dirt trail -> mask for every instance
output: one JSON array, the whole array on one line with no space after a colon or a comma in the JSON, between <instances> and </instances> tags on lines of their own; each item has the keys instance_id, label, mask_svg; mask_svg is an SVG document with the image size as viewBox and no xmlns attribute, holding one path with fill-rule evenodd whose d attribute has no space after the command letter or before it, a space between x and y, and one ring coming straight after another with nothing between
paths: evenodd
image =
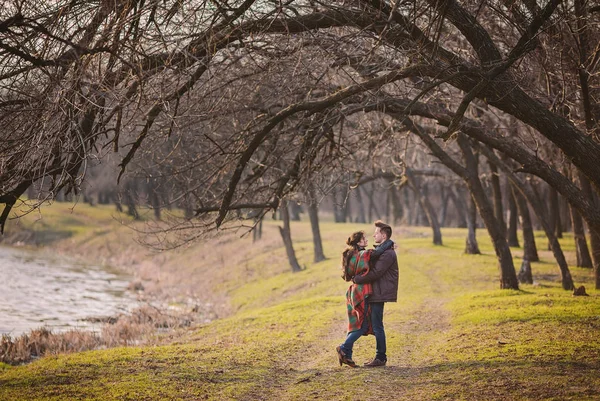
<instances>
[{"instance_id":1,"label":"dirt trail","mask_svg":"<svg viewBox=\"0 0 600 401\"><path fill-rule=\"evenodd\" d=\"M433 271L426 274L434 290L423 299L421 303L399 318L393 318L392 314L388 314L385 322L391 364L382 369L357 368L353 369L338 365L334 347L343 340L344 315L332 322L320 341L300 351L290 360L281 362L269 379L268 392L262 392L263 399L280 401L297 399L297 392L303 388L307 388L306 399L313 398L334 400L341 399L366 399L391 400L414 399L414 388L412 384L430 380L421 376L432 365L435 353L446 341L445 336L440 334L450 329L450 313L445 307L447 301L445 288ZM354 382L364 387L362 395L355 397L343 392L339 386L343 381ZM374 338L358 340L363 348L368 347L370 353L374 343ZM400 342L399 352L393 341ZM241 399L251 399L252 395ZM362 364L362 359L356 362Z\"/></svg>"}]
</instances>

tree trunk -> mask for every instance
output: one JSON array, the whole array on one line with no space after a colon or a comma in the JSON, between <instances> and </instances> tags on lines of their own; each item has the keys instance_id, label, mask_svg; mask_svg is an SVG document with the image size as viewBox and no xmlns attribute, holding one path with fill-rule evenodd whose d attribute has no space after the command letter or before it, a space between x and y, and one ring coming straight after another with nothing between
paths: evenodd
<instances>
[{"instance_id":1,"label":"tree trunk","mask_svg":"<svg viewBox=\"0 0 600 401\"><path fill-rule=\"evenodd\" d=\"M136 220L140 220L140 217L136 207L135 197L135 187L133 182L134 181L130 180L126 183L124 191L125 203L128 208L127 214L131 216Z\"/></svg>"},{"instance_id":2,"label":"tree trunk","mask_svg":"<svg viewBox=\"0 0 600 401\"><path fill-rule=\"evenodd\" d=\"M298 272L302 270L297 260L293 246L291 237L290 222L290 218L288 208L287 200L282 200L280 204L280 211L283 222L283 227L279 227L280 232L285 246L288 259L290 265L293 272Z\"/></svg>"},{"instance_id":3,"label":"tree trunk","mask_svg":"<svg viewBox=\"0 0 600 401\"><path fill-rule=\"evenodd\" d=\"M469 141L463 134L459 134L457 142L463 154L466 164L466 180L467 184L490 236L498 259L500 274L500 287L503 289L519 289L518 281L510 249L504 233L505 229L500 225L495 217L494 210L486 195L478 175L478 162L476 157L473 153Z\"/></svg>"},{"instance_id":4,"label":"tree trunk","mask_svg":"<svg viewBox=\"0 0 600 401\"><path fill-rule=\"evenodd\" d=\"M464 212L467 210L467 206L464 201L464 199L461 193L458 189L454 187L450 187L449 197L452 199L457 215L457 227L462 228L466 228L468 223L467 222L467 214Z\"/></svg>"},{"instance_id":5,"label":"tree trunk","mask_svg":"<svg viewBox=\"0 0 600 401\"><path fill-rule=\"evenodd\" d=\"M302 208L297 202L293 201L292 202L288 202L290 210L290 217L292 221L299 221L301 220L300 215L301 212L302 214Z\"/></svg>"},{"instance_id":6,"label":"tree trunk","mask_svg":"<svg viewBox=\"0 0 600 401\"><path fill-rule=\"evenodd\" d=\"M600 233L599 233L592 229L589 230L590 236L590 241L591 253L594 266L595 288L600 290Z\"/></svg>"},{"instance_id":7,"label":"tree trunk","mask_svg":"<svg viewBox=\"0 0 600 401\"><path fill-rule=\"evenodd\" d=\"M600 289L600 232L594 230L588 223L588 230L590 237L590 244L592 260L594 268L595 286L596 289ZM585 174L578 170L578 176L582 191L586 197L590 201L598 208L598 204L596 201L595 195L590 182Z\"/></svg>"},{"instance_id":8,"label":"tree trunk","mask_svg":"<svg viewBox=\"0 0 600 401\"><path fill-rule=\"evenodd\" d=\"M357 223L366 223L366 219L364 203L362 195L362 190L360 185L356 189L356 194L358 213L356 220Z\"/></svg>"},{"instance_id":9,"label":"tree trunk","mask_svg":"<svg viewBox=\"0 0 600 401\"><path fill-rule=\"evenodd\" d=\"M440 184L441 206L442 206L439 223L440 223L440 227L444 227L446 224L447 212L449 201L449 196L448 192L449 192L444 185Z\"/></svg>"},{"instance_id":10,"label":"tree trunk","mask_svg":"<svg viewBox=\"0 0 600 401\"><path fill-rule=\"evenodd\" d=\"M470 141L461 133L457 134L457 142L462 152L465 162L465 167L461 166L448 155L429 135L424 133L421 128L416 126L412 121L404 116L401 116L404 125L417 134L429 148L438 159L465 181L470 191L490 235L498 260L498 264L500 276L500 288L505 289L518 289L519 285L510 249L502 230L497 223L495 218L493 209L486 195L479 178L477 157L473 154Z\"/></svg>"},{"instance_id":11,"label":"tree trunk","mask_svg":"<svg viewBox=\"0 0 600 401\"><path fill-rule=\"evenodd\" d=\"M37 195L34 184L33 184L29 186L27 190L27 197L29 200L33 200L37 198Z\"/></svg>"},{"instance_id":12,"label":"tree trunk","mask_svg":"<svg viewBox=\"0 0 600 401\"><path fill-rule=\"evenodd\" d=\"M549 245L560 269L562 285L563 289L568 290L573 289L573 281L565 258L559 243L552 228L548 222L547 216L542 208L541 203L542 203L530 184L516 176L509 165L500 161L500 159L494 153L489 152L487 148L481 148L487 158L498 166L502 167L506 175L511 181L523 194L531 205L541 223L544 230L549 241Z\"/></svg>"},{"instance_id":13,"label":"tree trunk","mask_svg":"<svg viewBox=\"0 0 600 401\"><path fill-rule=\"evenodd\" d=\"M518 214L516 200L509 183L507 183L508 193L507 192L509 215L509 221L507 235L508 233L508 240L509 246L514 247L520 247L518 236Z\"/></svg>"},{"instance_id":14,"label":"tree trunk","mask_svg":"<svg viewBox=\"0 0 600 401\"><path fill-rule=\"evenodd\" d=\"M342 220L342 209L338 201L338 191L337 186L334 186L332 190L332 197L334 221L336 223L344 222L344 220Z\"/></svg>"},{"instance_id":15,"label":"tree trunk","mask_svg":"<svg viewBox=\"0 0 600 401\"><path fill-rule=\"evenodd\" d=\"M413 190L418 199L418 201L424 211L429 224L433 232L433 241L434 245L443 245L442 240L442 235L435 210L426 194L422 192L418 181L412 172L410 168L406 167L405 172L408 182L408 184Z\"/></svg>"},{"instance_id":16,"label":"tree trunk","mask_svg":"<svg viewBox=\"0 0 600 401\"><path fill-rule=\"evenodd\" d=\"M521 221L524 245L523 248L523 259L527 259L531 262L535 262L539 261L539 257L537 250L534 233L528 206L526 200L520 192L513 185L511 185L513 197L515 198L518 210L521 217Z\"/></svg>"},{"instance_id":17,"label":"tree trunk","mask_svg":"<svg viewBox=\"0 0 600 401\"><path fill-rule=\"evenodd\" d=\"M123 208L120 195L114 192L113 193L114 201L116 209L119 213L123 213Z\"/></svg>"},{"instance_id":18,"label":"tree trunk","mask_svg":"<svg viewBox=\"0 0 600 401\"><path fill-rule=\"evenodd\" d=\"M374 195L376 192L375 182L371 183L371 190L366 192L367 196L369 200L368 215L368 221L374 221L374 217L378 218L381 216L377 208L377 206L374 200Z\"/></svg>"},{"instance_id":19,"label":"tree trunk","mask_svg":"<svg viewBox=\"0 0 600 401\"><path fill-rule=\"evenodd\" d=\"M597 130L600 119L600 108L597 101L593 101L597 94L598 89L595 90L591 89L589 84L590 74L586 66L591 48L588 39L588 27L587 8L584 1L580 0L575 0L574 5L577 18L577 31L576 29L579 60L579 69L580 86L587 131ZM590 243L592 260L594 268L595 288L600 290L600 229L596 226L592 228L588 222L588 228L590 236ZM582 191L587 199L598 209L598 205L597 192L593 190L588 177L595 180L595 188L599 191L600 185L598 179L598 175L585 172L578 168L577 173ZM597 165L598 161L597 158L584 158Z\"/></svg>"},{"instance_id":20,"label":"tree trunk","mask_svg":"<svg viewBox=\"0 0 600 401\"><path fill-rule=\"evenodd\" d=\"M539 184L532 180L531 185L531 189L534 194L534 199L547 199L548 197L543 196L543 191L541 195L539 185ZM541 202L538 206L542 212L546 217L548 214L548 208L546 202ZM542 225L540 219L536 218L534 222L533 229L536 230L542 230ZM550 243L548 243L548 250L550 250ZM537 211L535 214L537 218Z\"/></svg>"},{"instance_id":21,"label":"tree trunk","mask_svg":"<svg viewBox=\"0 0 600 401\"><path fill-rule=\"evenodd\" d=\"M412 220L411 225L415 226L419 226L420 225L421 207L418 201L417 196L414 191L411 191L409 196L411 197L411 203L413 206L411 212Z\"/></svg>"},{"instance_id":22,"label":"tree trunk","mask_svg":"<svg viewBox=\"0 0 600 401\"><path fill-rule=\"evenodd\" d=\"M386 191L385 216L385 221L392 221L390 220L391 210L391 196L390 191L391 193L391 188L388 187Z\"/></svg>"},{"instance_id":23,"label":"tree trunk","mask_svg":"<svg viewBox=\"0 0 600 401\"><path fill-rule=\"evenodd\" d=\"M498 223L500 228L504 231L506 237L506 224L504 218L504 213L502 201L502 194L499 175L497 167L493 163L489 162L489 166L491 171L491 183L493 200L494 214Z\"/></svg>"},{"instance_id":24,"label":"tree trunk","mask_svg":"<svg viewBox=\"0 0 600 401\"><path fill-rule=\"evenodd\" d=\"M259 222L255 224L253 231L253 243L254 243L261 239L262 237L263 219L261 218Z\"/></svg>"},{"instance_id":25,"label":"tree trunk","mask_svg":"<svg viewBox=\"0 0 600 401\"><path fill-rule=\"evenodd\" d=\"M478 170L478 161L472 150L470 141L461 133L457 133L457 142L462 152L465 162L465 167L461 166L448 155L429 135L424 133L421 127L417 127L411 120L400 114L404 125L417 134L439 160L459 176L465 180L490 235L498 260L498 264L500 276L500 287L503 289L518 289L519 285L510 249L502 230L497 223L495 218L493 209L486 195L480 180Z\"/></svg>"},{"instance_id":26,"label":"tree trunk","mask_svg":"<svg viewBox=\"0 0 600 401\"><path fill-rule=\"evenodd\" d=\"M347 185L344 189L344 200L342 205L343 211L343 222L352 222L352 211L351 206L350 191Z\"/></svg>"},{"instance_id":27,"label":"tree trunk","mask_svg":"<svg viewBox=\"0 0 600 401\"><path fill-rule=\"evenodd\" d=\"M554 234L557 238L562 238L562 228L561 215L559 205L559 201L558 192L553 187L549 187L550 209L549 216L550 226L553 230Z\"/></svg>"},{"instance_id":28,"label":"tree trunk","mask_svg":"<svg viewBox=\"0 0 600 401\"><path fill-rule=\"evenodd\" d=\"M471 196L469 197L468 206L468 210L466 216L468 232L466 240L465 253L468 254L481 254L476 237L476 230L477 208L475 203Z\"/></svg>"},{"instance_id":29,"label":"tree trunk","mask_svg":"<svg viewBox=\"0 0 600 401\"><path fill-rule=\"evenodd\" d=\"M576 251L576 264L578 267L589 268L593 268L593 265L587 244L584 228L583 221L580 215L576 209L570 206L569 207L573 229Z\"/></svg>"},{"instance_id":30,"label":"tree trunk","mask_svg":"<svg viewBox=\"0 0 600 401\"><path fill-rule=\"evenodd\" d=\"M533 284L533 280L531 266L530 261L526 259L523 259L521 267L519 272L518 275L519 282L525 284Z\"/></svg>"},{"instance_id":31,"label":"tree trunk","mask_svg":"<svg viewBox=\"0 0 600 401\"><path fill-rule=\"evenodd\" d=\"M563 197L559 195L559 208L561 216L562 230L563 233L572 231L572 221L570 217L570 209L571 207L568 201Z\"/></svg>"},{"instance_id":32,"label":"tree trunk","mask_svg":"<svg viewBox=\"0 0 600 401\"><path fill-rule=\"evenodd\" d=\"M348 188L345 184L340 191L338 187L334 187L333 191L333 195L334 221L337 223L346 223L348 216Z\"/></svg>"},{"instance_id":33,"label":"tree trunk","mask_svg":"<svg viewBox=\"0 0 600 401\"><path fill-rule=\"evenodd\" d=\"M317 263L326 259L324 254L320 230L318 214L318 205L314 191L313 187L309 187L309 191L308 195L309 201L308 208L308 213L311 225L312 234L313 238L314 256L314 262Z\"/></svg>"},{"instance_id":34,"label":"tree trunk","mask_svg":"<svg viewBox=\"0 0 600 401\"><path fill-rule=\"evenodd\" d=\"M404 187L403 187L400 192L400 196L403 204L404 216L404 220L405 224L410 225L408 226L412 225L412 215L411 208L410 193L413 191L408 189L410 188Z\"/></svg>"},{"instance_id":35,"label":"tree trunk","mask_svg":"<svg viewBox=\"0 0 600 401\"><path fill-rule=\"evenodd\" d=\"M308 211L309 217L311 224L311 228L313 236L314 254L314 262L317 263L326 259L324 254L320 232L319 222L318 215L318 206L316 202L311 202L308 207Z\"/></svg>"},{"instance_id":36,"label":"tree trunk","mask_svg":"<svg viewBox=\"0 0 600 401\"><path fill-rule=\"evenodd\" d=\"M390 186L389 192L392 205L393 224L399 224L403 216L403 211L401 203L397 191L399 190L394 186Z\"/></svg>"},{"instance_id":37,"label":"tree trunk","mask_svg":"<svg viewBox=\"0 0 600 401\"><path fill-rule=\"evenodd\" d=\"M150 178L147 183L147 187L148 195L156 220L161 221L161 205L160 200L158 194L159 189L158 184L156 178Z\"/></svg>"}]
</instances>

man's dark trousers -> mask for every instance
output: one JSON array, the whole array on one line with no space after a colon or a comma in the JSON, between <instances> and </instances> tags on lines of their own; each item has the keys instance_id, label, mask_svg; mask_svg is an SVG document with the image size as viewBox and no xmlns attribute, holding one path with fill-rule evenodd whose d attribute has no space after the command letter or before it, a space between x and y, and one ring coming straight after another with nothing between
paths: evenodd
<instances>
[{"instance_id":1,"label":"man's dark trousers","mask_svg":"<svg viewBox=\"0 0 600 401\"><path fill-rule=\"evenodd\" d=\"M379 359L381 361L387 361L386 350L386 339L383 322L384 304L383 302L374 302L370 303L371 311L371 322L374 335L376 339L376 359Z\"/></svg>"}]
</instances>

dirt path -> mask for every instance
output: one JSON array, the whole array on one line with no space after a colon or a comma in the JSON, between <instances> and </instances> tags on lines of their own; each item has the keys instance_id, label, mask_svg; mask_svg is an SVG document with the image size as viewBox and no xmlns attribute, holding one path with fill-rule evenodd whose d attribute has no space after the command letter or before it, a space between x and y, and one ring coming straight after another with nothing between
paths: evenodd
<instances>
[{"instance_id":1,"label":"dirt path","mask_svg":"<svg viewBox=\"0 0 600 401\"><path fill-rule=\"evenodd\" d=\"M280 362L266 382L260 399L281 401L298 399L359 400L369 399L384 400L418 399L419 390L415 390L415 383L426 386L431 365L435 365L436 353L445 344L447 336L440 334L450 329L450 313L445 306L448 300L444 285L436 279L435 271L425 273L433 289L419 304L401 313L398 305L388 304L385 321L390 363L385 368L379 369L339 367L334 349L344 338L345 317L341 312L322 335L322 340L298 351L293 358ZM361 338L355 345L355 359L360 366L365 358L374 351L375 343L373 336ZM243 399L256 399L257 394L247 394ZM350 391L353 386L362 388L361 392Z\"/></svg>"}]
</instances>

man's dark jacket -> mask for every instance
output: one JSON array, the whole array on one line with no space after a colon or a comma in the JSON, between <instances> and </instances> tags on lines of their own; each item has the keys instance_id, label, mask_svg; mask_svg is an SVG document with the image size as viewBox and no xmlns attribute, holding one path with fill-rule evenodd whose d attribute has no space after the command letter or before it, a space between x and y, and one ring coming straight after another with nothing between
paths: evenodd
<instances>
[{"instance_id":1,"label":"man's dark jacket","mask_svg":"<svg viewBox=\"0 0 600 401\"><path fill-rule=\"evenodd\" d=\"M382 255L377 259L375 264L365 276L355 276L353 280L356 284L372 283L373 289L373 293L369 298L369 302L397 302L399 272L396 253L392 247L384 251Z\"/></svg>"}]
</instances>

